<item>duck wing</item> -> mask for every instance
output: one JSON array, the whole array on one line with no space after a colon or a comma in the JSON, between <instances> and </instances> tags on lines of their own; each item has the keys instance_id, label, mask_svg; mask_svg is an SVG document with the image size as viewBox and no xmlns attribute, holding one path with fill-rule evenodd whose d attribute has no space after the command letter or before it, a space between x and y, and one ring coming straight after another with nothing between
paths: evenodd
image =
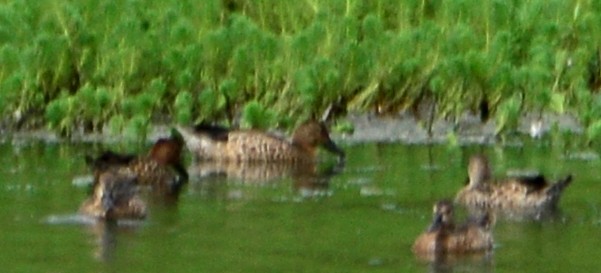
<instances>
[{"instance_id":1,"label":"duck wing","mask_svg":"<svg viewBox=\"0 0 601 273\"><path fill-rule=\"evenodd\" d=\"M228 141L228 137L231 130L222 126L204 123L201 123L194 126L194 132L204 134L208 136L215 141L221 141L225 142Z\"/></svg>"},{"instance_id":2,"label":"duck wing","mask_svg":"<svg viewBox=\"0 0 601 273\"><path fill-rule=\"evenodd\" d=\"M94 157L87 155L85 158L86 164L96 170L105 170L113 166L124 166L129 164L138 157L134 154L125 154L117 153L109 150L102 153L98 156Z\"/></svg>"},{"instance_id":3,"label":"duck wing","mask_svg":"<svg viewBox=\"0 0 601 273\"><path fill-rule=\"evenodd\" d=\"M543 175L537 174L538 175L524 176L515 177L512 179L518 183L523 186L526 187L526 192L527 194L540 191L547 187L548 185L547 181Z\"/></svg>"}]
</instances>

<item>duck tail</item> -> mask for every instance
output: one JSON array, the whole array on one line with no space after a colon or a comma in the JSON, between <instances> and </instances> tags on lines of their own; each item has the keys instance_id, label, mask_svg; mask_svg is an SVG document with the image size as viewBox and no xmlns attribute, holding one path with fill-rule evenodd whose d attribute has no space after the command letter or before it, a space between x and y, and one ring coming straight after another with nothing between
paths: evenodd
<instances>
[{"instance_id":1,"label":"duck tail","mask_svg":"<svg viewBox=\"0 0 601 273\"><path fill-rule=\"evenodd\" d=\"M228 128L218 125L203 122L194 126L194 132L201 134L205 134L206 135L215 141L227 141L228 139L228 134L232 131Z\"/></svg>"},{"instance_id":2,"label":"duck tail","mask_svg":"<svg viewBox=\"0 0 601 273\"><path fill-rule=\"evenodd\" d=\"M175 128L176 132L177 130L178 132L184 140L185 142L188 138L192 137L193 133L192 134L192 129L184 126L178 125L176 125Z\"/></svg>"},{"instance_id":3,"label":"duck tail","mask_svg":"<svg viewBox=\"0 0 601 273\"><path fill-rule=\"evenodd\" d=\"M547 192L548 192L548 194L554 198L558 199L561 195L564 189L571 184L573 176L571 174L560 180L551 186Z\"/></svg>"},{"instance_id":4,"label":"duck tail","mask_svg":"<svg viewBox=\"0 0 601 273\"><path fill-rule=\"evenodd\" d=\"M194 151L199 148L202 147L201 140L202 139L203 140L206 138L201 134L195 134L194 130L193 129L181 126L179 126L179 125L175 127L177 131L179 131L184 142L188 149Z\"/></svg>"}]
</instances>

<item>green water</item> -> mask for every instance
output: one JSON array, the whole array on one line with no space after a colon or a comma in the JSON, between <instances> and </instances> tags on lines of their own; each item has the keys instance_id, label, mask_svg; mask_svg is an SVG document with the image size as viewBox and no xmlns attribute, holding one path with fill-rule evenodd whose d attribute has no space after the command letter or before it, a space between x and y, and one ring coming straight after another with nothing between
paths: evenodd
<instances>
[{"instance_id":1,"label":"green water","mask_svg":"<svg viewBox=\"0 0 601 273\"><path fill-rule=\"evenodd\" d=\"M451 150L444 146L413 146L385 144L346 146L347 161L340 173L322 179L313 197L309 186L299 186L298 178L284 177L265 183L242 183L236 179L220 177L200 178L194 175L175 204L149 200L150 216L140 224L123 227L69 223L48 223L49 217L73 215L87 194L86 188L73 185L73 177L87 174L82 158L93 147L85 145L61 145L31 144L15 147L3 143L0 147L0 245L2 249L0 260L4 272L397 272L427 272L432 271L455 272L591 272L601 268L601 216L599 200L600 161L566 160L562 152L551 148L532 145L521 148L487 148L473 147ZM444 265L436 265L417 260L411 252L410 247L417 235L429 225L432 202L441 198L451 198L466 179L465 169L467 157L476 150L489 154L497 175L512 169L538 169L550 177L557 178L572 172L576 178L562 200L560 216L541 222L518 222L499 219L495 228L496 248L490 257L464 259Z\"/></svg>"}]
</instances>

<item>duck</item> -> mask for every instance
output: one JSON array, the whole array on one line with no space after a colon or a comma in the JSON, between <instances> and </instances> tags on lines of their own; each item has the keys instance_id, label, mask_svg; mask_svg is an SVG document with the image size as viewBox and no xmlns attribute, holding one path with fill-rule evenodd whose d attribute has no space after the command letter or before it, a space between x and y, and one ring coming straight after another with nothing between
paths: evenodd
<instances>
[{"instance_id":1,"label":"duck","mask_svg":"<svg viewBox=\"0 0 601 273\"><path fill-rule=\"evenodd\" d=\"M137 184L163 189L170 191L175 191L188 180L188 174L186 169L183 164L182 153L184 142L180 135L176 130L172 130L172 135L168 138L161 138L156 141L147 155L138 156L131 154L122 154L111 151L105 151L95 158L90 156L86 157L86 162L92 169L94 173L94 184L98 181L101 174L112 169L126 169L137 175Z\"/></svg>"},{"instance_id":2,"label":"duck","mask_svg":"<svg viewBox=\"0 0 601 273\"><path fill-rule=\"evenodd\" d=\"M487 209L491 209L502 212L509 215L520 216L529 216L538 217L552 211L556 210L559 201L564 191L570 184L572 180L572 175L570 174L554 183L549 182L544 176L539 174L533 175L509 177L496 180L492 178L490 165L487 157L482 154L472 155L469 161L468 172L469 180L467 185L458 192L455 198L456 203L462 204L472 210Z\"/></svg>"},{"instance_id":3,"label":"duck","mask_svg":"<svg viewBox=\"0 0 601 273\"><path fill-rule=\"evenodd\" d=\"M79 211L81 214L96 219L112 221L115 220L129 219L133 220L138 219L144 219L146 216L146 204L138 195L137 175L126 169L112 169L99 174L97 183L94 184L92 195L81 204Z\"/></svg>"},{"instance_id":4,"label":"duck","mask_svg":"<svg viewBox=\"0 0 601 273\"><path fill-rule=\"evenodd\" d=\"M463 225L456 226L454 222L454 204L449 200L442 200L435 203L433 210L434 218L432 223L429 228L416 239L411 249L416 255L424 257L431 257L450 254L449 255L475 253L484 253L492 250L494 242L492 231L492 227L494 224L494 216L488 212L476 217L469 218Z\"/></svg>"},{"instance_id":5,"label":"duck","mask_svg":"<svg viewBox=\"0 0 601 273\"><path fill-rule=\"evenodd\" d=\"M258 130L231 130L219 126L201 125L194 128L177 127L184 139L187 147L195 156L198 161L239 162L316 162L317 148L321 147L338 156L339 160L344 160L345 154L330 138L326 125L321 121L309 120L297 127L290 139L288 139Z\"/></svg>"}]
</instances>

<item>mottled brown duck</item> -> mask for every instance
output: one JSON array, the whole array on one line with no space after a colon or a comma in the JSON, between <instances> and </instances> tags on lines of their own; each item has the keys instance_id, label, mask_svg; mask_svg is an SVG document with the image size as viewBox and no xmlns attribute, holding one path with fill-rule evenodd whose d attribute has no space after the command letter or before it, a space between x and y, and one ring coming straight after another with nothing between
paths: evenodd
<instances>
[{"instance_id":1,"label":"mottled brown duck","mask_svg":"<svg viewBox=\"0 0 601 273\"><path fill-rule=\"evenodd\" d=\"M464 205L469 209L474 210L486 210L491 209L512 216L538 217L551 211L555 210L564 190L572 182L572 176L570 175L554 183L550 183L545 177L541 175L508 177L501 179L492 179L491 170L487 157L483 155L475 155L470 158L468 170L469 180L468 184L457 193L455 200L458 203Z\"/></svg>"},{"instance_id":2,"label":"mottled brown duck","mask_svg":"<svg viewBox=\"0 0 601 273\"><path fill-rule=\"evenodd\" d=\"M143 219L146 215L146 204L138 197L137 175L126 169L112 169L99 175L98 180L94 185L93 192L91 196L83 202L79 210L81 214L95 218L107 220L134 219Z\"/></svg>"},{"instance_id":3,"label":"mottled brown duck","mask_svg":"<svg viewBox=\"0 0 601 273\"><path fill-rule=\"evenodd\" d=\"M182 156L182 151L184 143L180 135L174 130L173 135L169 138L162 138L157 140L147 155L142 156L138 156L127 154L119 154L111 151L107 151L95 158L85 158L94 171L95 182L99 180L98 177L103 173L109 170L117 168L124 168L129 170L137 176L137 183L140 185L146 185L170 191L175 191L188 180L188 174L186 169L183 165Z\"/></svg>"},{"instance_id":4,"label":"mottled brown duck","mask_svg":"<svg viewBox=\"0 0 601 273\"><path fill-rule=\"evenodd\" d=\"M453 213L454 209L452 201L444 200L437 202L434 206L434 218L430 227L415 240L412 249L414 253L421 257L433 257L439 255L454 254L481 253L486 252L491 250L493 246L492 226L494 225L494 219L492 215L487 213L475 218L469 219L463 224L459 226L455 226Z\"/></svg>"},{"instance_id":5,"label":"mottled brown duck","mask_svg":"<svg viewBox=\"0 0 601 273\"><path fill-rule=\"evenodd\" d=\"M177 127L185 141L186 145L199 161L248 162L308 162L315 161L317 148L321 147L343 159L344 153L330 138L328 131L324 123L315 121L309 121L300 125L293 133L292 137L288 139L258 130L228 130L222 127L204 126L198 126L194 128Z\"/></svg>"}]
</instances>

